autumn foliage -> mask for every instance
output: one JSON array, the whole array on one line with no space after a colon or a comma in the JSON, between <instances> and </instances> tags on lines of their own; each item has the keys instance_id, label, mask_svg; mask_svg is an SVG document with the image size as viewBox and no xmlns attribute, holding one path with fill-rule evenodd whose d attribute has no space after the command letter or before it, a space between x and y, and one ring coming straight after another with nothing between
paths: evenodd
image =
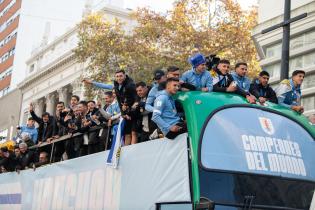
<instances>
[{"instance_id":1,"label":"autumn foliage","mask_svg":"<svg viewBox=\"0 0 315 210\"><path fill-rule=\"evenodd\" d=\"M128 74L137 81L143 80L149 83L152 78L152 71L157 68L165 68L170 65L174 65L179 66L182 71L187 70L191 68L187 60L194 51L199 51L206 55L213 54L217 54L219 57L229 59L232 64L238 61L244 61L249 63L250 74L255 76L259 67L256 58L256 54L255 47L251 38L251 30L256 24L257 13L255 8L248 11L243 11L238 3L233 0L179 0L174 3L173 8L165 14L161 14L146 8L140 8L131 15L135 23L131 31L129 26L117 19L113 21L108 21L102 13L88 15L78 26L79 45L75 51L76 55L81 62L88 62L89 66L88 71L84 75L99 81L105 82L110 80L113 72L118 69L123 68L127 70Z\"/></svg>"}]
</instances>

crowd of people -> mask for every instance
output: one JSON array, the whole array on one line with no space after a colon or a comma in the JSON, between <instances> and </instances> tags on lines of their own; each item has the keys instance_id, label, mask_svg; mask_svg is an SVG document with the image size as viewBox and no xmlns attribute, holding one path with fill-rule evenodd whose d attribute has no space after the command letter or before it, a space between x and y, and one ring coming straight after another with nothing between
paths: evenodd
<instances>
[{"instance_id":1,"label":"crowd of people","mask_svg":"<svg viewBox=\"0 0 315 210\"><path fill-rule=\"evenodd\" d=\"M166 71L156 70L153 75L154 82L152 86L148 86L144 81L135 82L122 70L115 72L115 79L113 84L106 84L86 79L82 82L97 88L105 89L103 98L105 103L104 107L94 101L84 101L74 94L71 98L68 108L63 101L58 101L55 113L43 113L40 117L35 114L33 105L30 104L29 111L31 116L28 120L26 125L18 127L21 141L15 147L12 153L6 147L0 149L0 160L1 172L11 171L44 165L49 162L49 157L53 157L53 161L60 161L98 152L109 148L114 134L112 129L118 122L121 117L125 120L124 133L124 146L162 137L173 139L180 134L187 132L187 128L183 111L179 103L172 97L179 91L192 91L233 93L241 96L250 104L263 104L267 101L287 107L299 113L303 113L304 109L301 105L301 87L305 74L303 70L297 70L292 73L291 79L282 81L275 91L269 84L270 74L266 71L261 71L258 77L252 81L247 77L248 67L245 62L236 63L234 71L230 71L230 61L223 59L212 69L208 71L205 58L201 53L196 53L188 60L193 67L181 75L179 67L173 66L168 67ZM53 151L51 146L40 146L44 143L49 143L55 141ZM65 135L69 135L65 141L56 141ZM35 151L27 148L35 145L39 146ZM38 125L36 129L35 122ZM77 133L82 135L73 135Z\"/></svg>"}]
</instances>

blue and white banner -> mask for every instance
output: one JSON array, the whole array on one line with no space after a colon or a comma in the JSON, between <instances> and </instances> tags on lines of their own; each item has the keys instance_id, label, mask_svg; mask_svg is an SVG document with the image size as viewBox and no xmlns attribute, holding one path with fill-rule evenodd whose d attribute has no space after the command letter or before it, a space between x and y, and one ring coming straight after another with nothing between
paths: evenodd
<instances>
[{"instance_id":1,"label":"blue and white banner","mask_svg":"<svg viewBox=\"0 0 315 210\"><path fill-rule=\"evenodd\" d=\"M1 209L19 210L21 209L22 199L22 193L21 184L17 182L15 183L1 184L0 197L0 203Z\"/></svg>"},{"instance_id":2,"label":"blue and white banner","mask_svg":"<svg viewBox=\"0 0 315 210\"><path fill-rule=\"evenodd\" d=\"M120 119L119 124L113 127L113 130L114 134L111 147L107 160L106 164L112 166L113 168L117 168L118 166L120 156L121 148L123 144L124 140L124 131L125 121L121 116Z\"/></svg>"},{"instance_id":3,"label":"blue and white banner","mask_svg":"<svg viewBox=\"0 0 315 210\"><path fill-rule=\"evenodd\" d=\"M30 169L22 171L19 174L15 172L0 174L0 210L151 210L156 208L154 203L168 202L191 201L189 183L188 157L187 146L187 134L182 134L173 141L166 139L160 140L160 139L123 147L119 163L119 167L115 169L104 164L104 156L108 157L109 151L106 151L70 160L60 162L38 168L36 170Z\"/></svg>"}]
</instances>

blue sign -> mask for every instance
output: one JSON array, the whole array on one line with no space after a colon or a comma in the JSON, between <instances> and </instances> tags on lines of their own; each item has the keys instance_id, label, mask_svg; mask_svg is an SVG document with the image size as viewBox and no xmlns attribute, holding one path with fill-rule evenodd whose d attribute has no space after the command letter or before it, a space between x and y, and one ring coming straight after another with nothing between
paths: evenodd
<instances>
[{"instance_id":1,"label":"blue sign","mask_svg":"<svg viewBox=\"0 0 315 210\"><path fill-rule=\"evenodd\" d=\"M308 132L301 126L295 122L283 116L258 109L241 107L224 109L218 112L211 118L206 126L202 137L201 152L201 162L204 167L210 169L261 174L315 181L315 144L314 140Z\"/></svg>"}]
</instances>

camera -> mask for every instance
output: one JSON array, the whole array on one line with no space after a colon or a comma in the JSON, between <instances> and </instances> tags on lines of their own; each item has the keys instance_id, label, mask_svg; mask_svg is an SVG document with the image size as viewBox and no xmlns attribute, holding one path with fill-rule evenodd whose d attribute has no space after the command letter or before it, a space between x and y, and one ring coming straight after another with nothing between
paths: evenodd
<instances>
[{"instance_id":1,"label":"camera","mask_svg":"<svg viewBox=\"0 0 315 210\"><path fill-rule=\"evenodd\" d=\"M220 60L220 58L215 55L217 54L210 54L210 55L205 57L206 63L206 65L209 71L210 70L216 68L216 67L218 64Z\"/></svg>"}]
</instances>

